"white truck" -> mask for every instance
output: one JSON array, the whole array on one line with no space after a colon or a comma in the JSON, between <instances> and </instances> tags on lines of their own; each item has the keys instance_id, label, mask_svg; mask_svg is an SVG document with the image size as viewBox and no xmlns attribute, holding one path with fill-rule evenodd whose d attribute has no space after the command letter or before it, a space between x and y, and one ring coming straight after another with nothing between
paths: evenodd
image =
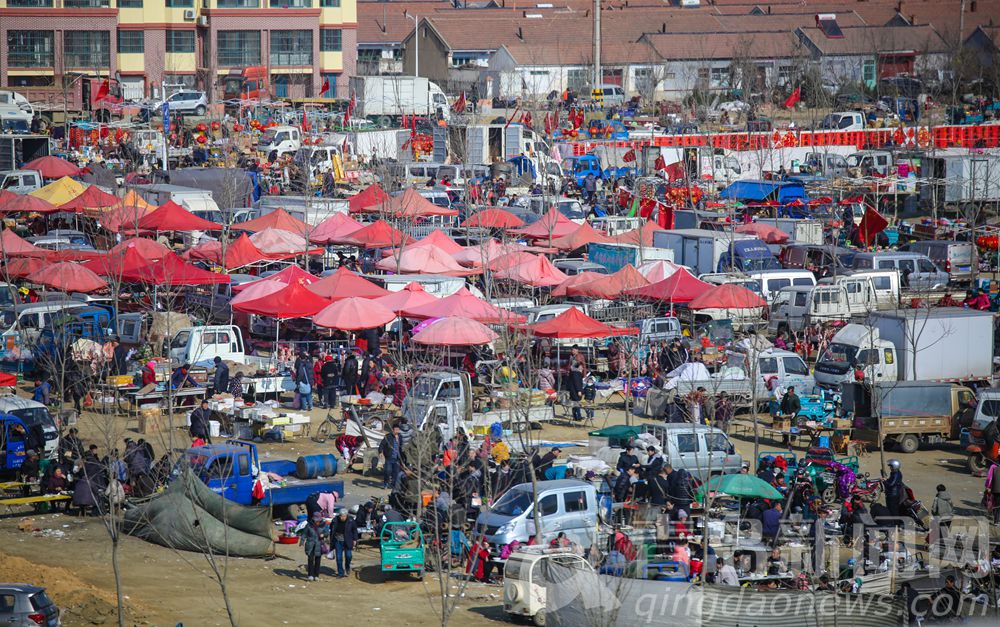
<instances>
[{"instance_id":1,"label":"white truck","mask_svg":"<svg viewBox=\"0 0 1000 627\"><path fill-rule=\"evenodd\" d=\"M234 325L213 325L208 326L180 328L169 342L167 354L171 361L176 364L204 365L210 368L214 366L214 358L218 356L223 360L246 365L270 373L275 363L270 359L247 354L241 329ZM250 376L243 379L244 393L252 386L256 395L277 394L294 390L295 386L292 377L279 374L269 374L262 376Z\"/></svg>"},{"instance_id":2,"label":"white truck","mask_svg":"<svg viewBox=\"0 0 1000 627\"><path fill-rule=\"evenodd\" d=\"M925 158L923 171L926 178L920 189L921 200L932 203L994 202L1000 199L1000 154L973 154L949 155Z\"/></svg>"},{"instance_id":3,"label":"white truck","mask_svg":"<svg viewBox=\"0 0 1000 627\"><path fill-rule=\"evenodd\" d=\"M857 111L848 111L846 112L833 112L826 115L820 123L819 128L823 130L838 131L857 131L864 130L867 126L867 121L864 113Z\"/></svg>"},{"instance_id":4,"label":"white truck","mask_svg":"<svg viewBox=\"0 0 1000 627\"><path fill-rule=\"evenodd\" d=\"M670 249L647 246L640 246L629 244L615 244L593 243L588 245L588 260L604 267L611 273L615 272L630 264L636 267L646 262L663 260L662 261L674 262L674 251Z\"/></svg>"},{"instance_id":5,"label":"white truck","mask_svg":"<svg viewBox=\"0 0 1000 627\"><path fill-rule=\"evenodd\" d=\"M510 400L510 408L498 408L483 412L474 411L472 388L468 373L459 371L434 371L418 376L403 403L402 415L419 429L438 427L444 439L450 439L460 427L470 436L475 428L487 428L497 422L516 432L526 431L539 423L553 420L553 408L541 402ZM523 399L532 399L529 391Z\"/></svg>"},{"instance_id":6,"label":"white truck","mask_svg":"<svg viewBox=\"0 0 1000 627\"><path fill-rule=\"evenodd\" d=\"M974 382L990 381L993 371L993 317L991 313L959 308L933 308L929 309L911 309L877 312L871 315L867 324L849 324L838 332L815 366L816 382L823 387L837 389L841 383L853 381L856 367L861 365L866 381L881 382L904 381Z\"/></svg>"},{"instance_id":7,"label":"white truck","mask_svg":"<svg viewBox=\"0 0 1000 627\"><path fill-rule=\"evenodd\" d=\"M26 194L41 188L44 184L42 176L38 171L32 170L12 170L0 172L0 190L18 194Z\"/></svg>"},{"instance_id":8,"label":"white truck","mask_svg":"<svg viewBox=\"0 0 1000 627\"><path fill-rule=\"evenodd\" d=\"M784 327L797 331L811 324L850 319L854 317L860 317L883 308L896 307L898 301L884 296L876 289L871 277L848 275L824 280L814 286L793 286L784 288L778 292L771 304L768 324L772 332Z\"/></svg>"},{"instance_id":9,"label":"white truck","mask_svg":"<svg viewBox=\"0 0 1000 627\"><path fill-rule=\"evenodd\" d=\"M302 147L302 133L298 126L276 126L269 129L263 134L258 142L257 151L263 155L268 156L275 152L277 157L290 153L296 153Z\"/></svg>"},{"instance_id":10,"label":"white truck","mask_svg":"<svg viewBox=\"0 0 1000 627\"><path fill-rule=\"evenodd\" d=\"M450 107L443 91L439 86L423 77L401 76L356 76L350 78L350 90L356 97L357 106L355 117L366 117L393 118L412 115L432 117L448 120L450 111Z\"/></svg>"},{"instance_id":11,"label":"white truck","mask_svg":"<svg viewBox=\"0 0 1000 627\"><path fill-rule=\"evenodd\" d=\"M538 134L521 124L483 124L481 125L470 125L462 129L457 129L453 133L465 132L464 144L466 151L464 162L468 164L491 164L511 159L523 155L537 159L541 157L543 161L535 166L548 173L547 165L552 159L548 158L548 147ZM459 134L458 141L462 142Z\"/></svg>"}]
</instances>

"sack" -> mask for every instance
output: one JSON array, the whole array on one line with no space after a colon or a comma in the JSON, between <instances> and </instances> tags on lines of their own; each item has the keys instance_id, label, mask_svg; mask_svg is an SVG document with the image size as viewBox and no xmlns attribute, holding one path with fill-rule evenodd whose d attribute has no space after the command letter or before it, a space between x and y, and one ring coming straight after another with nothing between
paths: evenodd
<instances>
[{"instance_id":1,"label":"sack","mask_svg":"<svg viewBox=\"0 0 1000 627\"><path fill-rule=\"evenodd\" d=\"M312 390L311 385L307 383L299 383L299 393L303 395L307 395L311 394Z\"/></svg>"},{"instance_id":2,"label":"sack","mask_svg":"<svg viewBox=\"0 0 1000 627\"><path fill-rule=\"evenodd\" d=\"M330 552L330 548L325 541L321 541L320 544L320 549L322 554L326 554Z\"/></svg>"}]
</instances>

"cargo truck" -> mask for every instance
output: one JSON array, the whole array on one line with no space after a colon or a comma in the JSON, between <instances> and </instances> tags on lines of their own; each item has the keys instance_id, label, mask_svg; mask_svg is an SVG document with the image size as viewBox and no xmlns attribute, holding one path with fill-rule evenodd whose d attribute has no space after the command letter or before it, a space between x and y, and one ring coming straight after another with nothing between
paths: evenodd
<instances>
[{"instance_id":1,"label":"cargo truck","mask_svg":"<svg viewBox=\"0 0 1000 627\"><path fill-rule=\"evenodd\" d=\"M113 115L120 115L124 101L120 82L114 78L76 74L67 74L63 79L63 84L48 86L20 86L12 88L32 104L34 111L44 120L51 124L63 124L66 120L76 117L91 117L98 122L109 122ZM102 95L102 88L105 82L109 83L107 93Z\"/></svg>"},{"instance_id":2,"label":"cargo truck","mask_svg":"<svg viewBox=\"0 0 1000 627\"><path fill-rule=\"evenodd\" d=\"M848 324L838 332L816 365L815 378L822 387L836 389L846 382L853 381L856 368L860 366L868 382L921 381L952 382L982 382L991 380L993 369L994 332L992 313L960 308L933 308L872 312L865 324Z\"/></svg>"},{"instance_id":3,"label":"cargo truck","mask_svg":"<svg viewBox=\"0 0 1000 627\"><path fill-rule=\"evenodd\" d=\"M695 274L703 274L733 270L747 272L763 270L780 269L780 265L770 251L764 242L749 235L723 232L704 229L674 229L654 232L653 247L673 250L674 262L691 268Z\"/></svg>"},{"instance_id":4,"label":"cargo truck","mask_svg":"<svg viewBox=\"0 0 1000 627\"><path fill-rule=\"evenodd\" d=\"M27 134L0 134L0 171L9 171L18 170L21 165L33 160L50 154L50 141L48 136Z\"/></svg>"},{"instance_id":5,"label":"cargo truck","mask_svg":"<svg viewBox=\"0 0 1000 627\"><path fill-rule=\"evenodd\" d=\"M922 171L925 181L920 189L920 200L927 203L954 203L1000 201L1000 156L993 154L961 154L931 157L924 160L924 167Z\"/></svg>"},{"instance_id":6,"label":"cargo truck","mask_svg":"<svg viewBox=\"0 0 1000 627\"><path fill-rule=\"evenodd\" d=\"M383 118L387 122L393 119L411 115L436 117L448 120L450 108L443 90L437 85L422 77L398 76L358 76L350 78L350 90L357 102L356 117L368 117Z\"/></svg>"},{"instance_id":7,"label":"cargo truck","mask_svg":"<svg viewBox=\"0 0 1000 627\"><path fill-rule=\"evenodd\" d=\"M674 262L674 255L672 250L664 248L658 248L650 246L640 246L629 244L608 244L590 243L588 247L588 260L602 266L612 273L617 271L628 265L636 267L646 262L662 260L670 262Z\"/></svg>"}]
</instances>

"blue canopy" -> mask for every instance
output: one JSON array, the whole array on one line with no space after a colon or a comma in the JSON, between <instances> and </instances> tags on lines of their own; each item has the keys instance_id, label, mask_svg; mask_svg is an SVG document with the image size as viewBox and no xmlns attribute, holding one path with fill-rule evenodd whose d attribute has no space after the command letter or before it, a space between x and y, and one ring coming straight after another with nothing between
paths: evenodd
<instances>
[{"instance_id":1,"label":"blue canopy","mask_svg":"<svg viewBox=\"0 0 1000 627\"><path fill-rule=\"evenodd\" d=\"M782 204L786 204L796 199L806 202L809 200L802 183L791 181L765 181L744 180L734 182L720 193L720 197L734 199L743 201L760 202L768 200L774 200Z\"/></svg>"}]
</instances>

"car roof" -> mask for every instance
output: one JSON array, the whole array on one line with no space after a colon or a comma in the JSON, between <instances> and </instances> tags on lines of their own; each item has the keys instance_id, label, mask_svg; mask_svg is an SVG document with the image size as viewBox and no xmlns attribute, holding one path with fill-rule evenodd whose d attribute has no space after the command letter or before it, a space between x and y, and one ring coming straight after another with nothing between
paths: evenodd
<instances>
[{"instance_id":1,"label":"car roof","mask_svg":"<svg viewBox=\"0 0 1000 627\"><path fill-rule=\"evenodd\" d=\"M558 489L595 487L591 483L577 479L560 479L554 480L539 481L534 484L543 490ZM523 483L514 487L531 490L533 483Z\"/></svg>"},{"instance_id":2,"label":"car roof","mask_svg":"<svg viewBox=\"0 0 1000 627\"><path fill-rule=\"evenodd\" d=\"M45 408L45 405L39 402L27 398L10 395L0 396L0 411L8 412L15 409L34 408Z\"/></svg>"},{"instance_id":3,"label":"car roof","mask_svg":"<svg viewBox=\"0 0 1000 627\"><path fill-rule=\"evenodd\" d=\"M13 590L29 594L40 592L46 589L32 584L20 583L0 583L0 590Z\"/></svg>"}]
</instances>

